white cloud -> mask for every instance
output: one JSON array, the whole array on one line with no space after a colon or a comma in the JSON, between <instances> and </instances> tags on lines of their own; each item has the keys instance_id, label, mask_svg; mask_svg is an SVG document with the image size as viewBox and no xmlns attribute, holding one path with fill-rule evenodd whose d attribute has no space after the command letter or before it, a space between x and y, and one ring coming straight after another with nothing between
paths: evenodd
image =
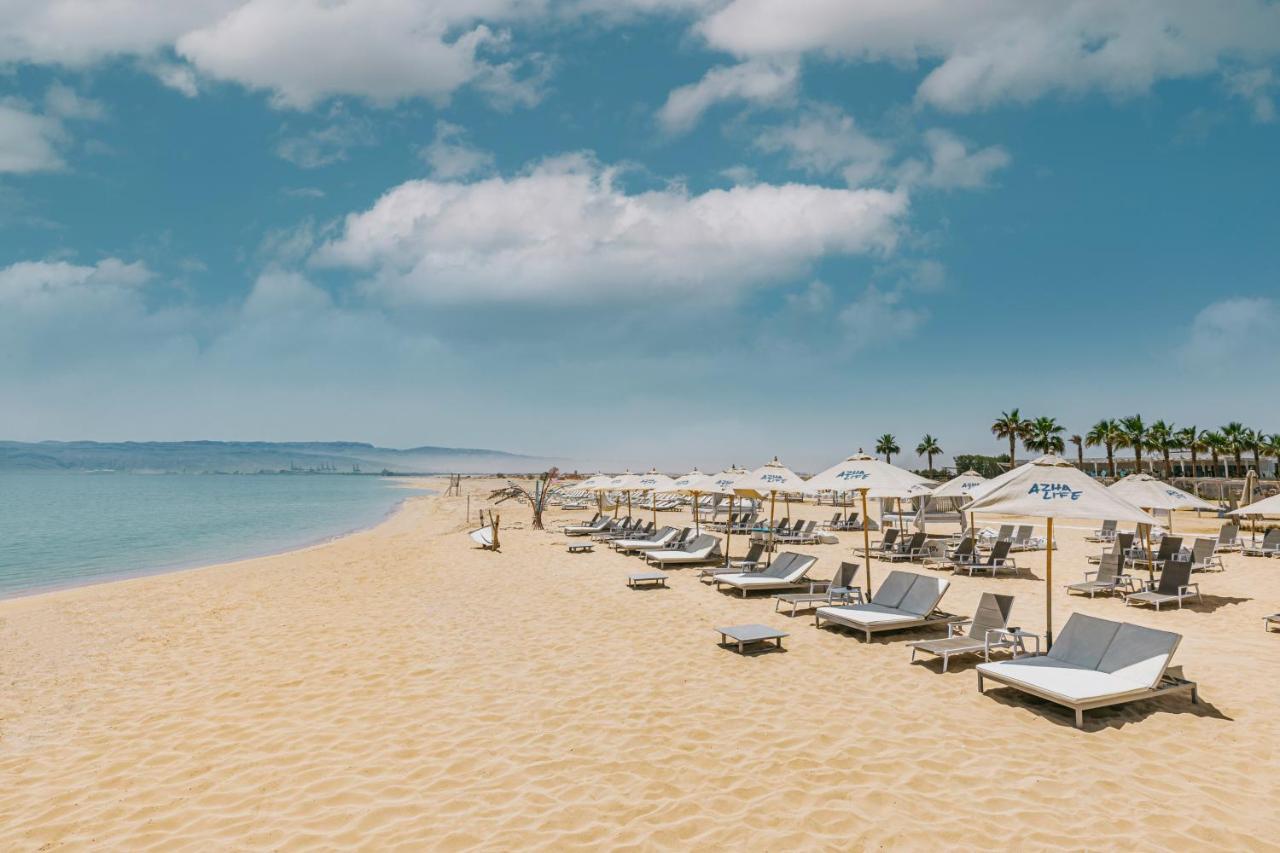
<instances>
[{"instance_id":1,"label":"white cloud","mask_svg":"<svg viewBox=\"0 0 1280 853\"><path fill-rule=\"evenodd\" d=\"M1280 357L1280 348L1274 332L1280 325L1280 300L1263 297L1233 297L1210 304L1196 314L1192 321L1188 338L1182 352L1184 359L1200 366L1225 370L1237 367L1267 369Z\"/></svg>"},{"instance_id":2,"label":"white cloud","mask_svg":"<svg viewBox=\"0 0 1280 853\"><path fill-rule=\"evenodd\" d=\"M77 120L100 120L106 117L106 109L101 102L83 96L64 84L55 82L45 92L45 112L60 119Z\"/></svg>"},{"instance_id":3,"label":"white cloud","mask_svg":"<svg viewBox=\"0 0 1280 853\"><path fill-rule=\"evenodd\" d=\"M658 115L659 121L668 132L677 133L691 129L708 109L717 103L730 100L743 100L758 104L778 103L794 96L799 76L798 66L793 62L751 61L732 66L716 67L707 72L699 82L680 87L670 92Z\"/></svg>"},{"instance_id":4,"label":"white cloud","mask_svg":"<svg viewBox=\"0 0 1280 853\"><path fill-rule=\"evenodd\" d=\"M971 151L968 143L950 131L935 128L925 131L923 137L928 153L928 161L909 160L898 169L899 179L907 186L919 185L941 189L974 189L986 187L993 173L1007 166L1012 158L1003 147L997 145Z\"/></svg>"},{"instance_id":5,"label":"white cloud","mask_svg":"<svg viewBox=\"0 0 1280 853\"><path fill-rule=\"evenodd\" d=\"M157 61L148 61L143 67L154 76L165 87L172 89L189 98L195 98L199 93L199 86L195 72L191 67L171 62Z\"/></svg>"},{"instance_id":6,"label":"white cloud","mask_svg":"<svg viewBox=\"0 0 1280 853\"><path fill-rule=\"evenodd\" d=\"M892 153L891 147L863 132L852 118L834 106L818 105L807 110L791 123L768 128L760 133L755 144L760 149L769 152L786 152L790 166L814 174L841 173L849 186L864 184L880 174Z\"/></svg>"},{"instance_id":7,"label":"white cloud","mask_svg":"<svg viewBox=\"0 0 1280 853\"><path fill-rule=\"evenodd\" d=\"M834 189L802 184L736 186L693 195L680 187L630 194L617 185L617 172L579 154L544 162L516 177L495 177L470 183L423 180L406 182L390 190L368 210L348 216L341 234L312 256L316 264L354 267L370 273L368 287L391 300L436 302L644 299L663 291L710 299L731 297L745 289L795 277L823 256L885 253L893 248L908 205L906 194L876 190Z\"/></svg>"},{"instance_id":8,"label":"white cloud","mask_svg":"<svg viewBox=\"0 0 1280 853\"><path fill-rule=\"evenodd\" d=\"M928 318L927 312L904 304L905 290L882 291L874 286L868 286L857 298L840 310L838 320L847 336L844 341L845 346L858 349L884 344L898 343L913 336Z\"/></svg>"},{"instance_id":9,"label":"white cloud","mask_svg":"<svg viewBox=\"0 0 1280 853\"><path fill-rule=\"evenodd\" d=\"M176 51L206 75L270 92L277 104L304 109L329 96L355 95L385 104L416 96L441 101L470 81L496 74L503 79L514 78L508 67L491 63L484 53L504 50L504 37L480 20L510 19L532 5L514 0L448 0L427 4L410 0L371 0L337 3L326 0L249 0L225 15L176 39Z\"/></svg>"},{"instance_id":10,"label":"white cloud","mask_svg":"<svg viewBox=\"0 0 1280 853\"><path fill-rule=\"evenodd\" d=\"M921 0L809 0L733 0L703 20L697 28L712 46L752 60L792 57L809 52L857 61L936 64L919 87L918 100L945 110L970 111L1003 102L1027 102L1051 93L1101 91L1122 97L1143 93L1161 79L1209 74L1231 60L1270 60L1280 54L1280 6L1261 0L1226 0L1211 4L1196 0L1064 0L1060 2Z\"/></svg>"},{"instance_id":11,"label":"white cloud","mask_svg":"<svg viewBox=\"0 0 1280 853\"><path fill-rule=\"evenodd\" d=\"M493 167L494 159L492 155L467 143L465 130L461 126L445 121L437 121L433 141L420 149L419 153L434 177L441 179L454 179L488 171Z\"/></svg>"},{"instance_id":12,"label":"white cloud","mask_svg":"<svg viewBox=\"0 0 1280 853\"><path fill-rule=\"evenodd\" d=\"M1227 76L1227 85L1232 94L1248 102L1252 107L1255 120L1262 123L1273 123L1276 118L1276 110L1273 93L1280 84L1271 68L1258 68L1232 73Z\"/></svg>"},{"instance_id":13,"label":"white cloud","mask_svg":"<svg viewBox=\"0 0 1280 853\"><path fill-rule=\"evenodd\" d=\"M283 138L277 143L276 152L278 156L302 168L317 168L345 160L350 149L373 144L376 138L370 123L364 120L339 116L331 125Z\"/></svg>"},{"instance_id":14,"label":"white cloud","mask_svg":"<svg viewBox=\"0 0 1280 853\"><path fill-rule=\"evenodd\" d=\"M65 142L65 132L60 121L53 117L36 114L17 101L0 101L0 173L27 173L58 170L65 165L58 148Z\"/></svg>"}]
</instances>

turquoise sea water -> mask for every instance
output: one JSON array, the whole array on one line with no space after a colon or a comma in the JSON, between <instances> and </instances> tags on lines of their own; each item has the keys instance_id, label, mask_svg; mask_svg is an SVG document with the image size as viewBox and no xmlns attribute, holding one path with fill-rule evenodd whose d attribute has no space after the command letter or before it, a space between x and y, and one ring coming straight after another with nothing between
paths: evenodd
<instances>
[{"instance_id":1,"label":"turquoise sea water","mask_svg":"<svg viewBox=\"0 0 1280 853\"><path fill-rule=\"evenodd\" d=\"M300 475L148 475L113 473L0 474L0 598L46 589L252 557L300 547L376 524L407 496L424 493L375 476Z\"/></svg>"}]
</instances>

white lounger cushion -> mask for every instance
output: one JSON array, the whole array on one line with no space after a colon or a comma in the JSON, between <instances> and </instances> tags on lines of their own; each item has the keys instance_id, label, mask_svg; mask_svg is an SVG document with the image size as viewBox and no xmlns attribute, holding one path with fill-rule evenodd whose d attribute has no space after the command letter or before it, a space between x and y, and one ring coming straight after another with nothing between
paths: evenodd
<instances>
[{"instance_id":1,"label":"white lounger cushion","mask_svg":"<svg viewBox=\"0 0 1280 853\"><path fill-rule=\"evenodd\" d=\"M1036 690L1074 702L1087 701L1107 697L1116 697L1145 691L1151 687L1150 679L1143 680L1140 674L1128 673L1108 673L1069 664L1046 657L1036 657L1017 660L978 664L978 671L1012 682L1023 684ZM1156 671L1156 678L1164 669L1169 656L1161 655L1142 666L1144 671Z\"/></svg>"},{"instance_id":2,"label":"white lounger cushion","mask_svg":"<svg viewBox=\"0 0 1280 853\"><path fill-rule=\"evenodd\" d=\"M639 539L630 539L616 540L613 544L620 549L636 549L659 548L669 543L675 536L678 531L673 531L657 540Z\"/></svg>"},{"instance_id":3,"label":"white lounger cushion","mask_svg":"<svg viewBox=\"0 0 1280 853\"><path fill-rule=\"evenodd\" d=\"M833 620L865 625L881 625L899 622L917 622L921 617L916 615L872 604L862 605L819 607L816 612L818 616Z\"/></svg>"},{"instance_id":4,"label":"white lounger cushion","mask_svg":"<svg viewBox=\"0 0 1280 853\"><path fill-rule=\"evenodd\" d=\"M696 562L708 559L711 553L716 549L717 545L713 544L697 551L683 551L665 550L653 551L648 556L650 560L662 562Z\"/></svg>"},{"instance_id":5,"label":"white lounger cushion","mask_svg":"<svg viewBox=\"0 0 1280 853\"><path fill-rule=\"evenodd\" d=\"M736 575L719 575L715 577L717 583L722 583L741 588L752 588L785 587L794 585L795 581L765 576L758 574L740 574Z\"/></svg>"}]
</instances>

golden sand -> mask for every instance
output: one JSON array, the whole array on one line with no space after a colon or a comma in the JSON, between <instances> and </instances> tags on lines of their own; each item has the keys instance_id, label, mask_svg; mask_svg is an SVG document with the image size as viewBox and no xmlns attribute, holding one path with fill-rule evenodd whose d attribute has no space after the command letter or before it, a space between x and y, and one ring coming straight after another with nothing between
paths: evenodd
<instances>
[{"instance_id":1,"label":"golden sand","mask_svg":"<svg viewBox=\"0 0 1280 853\"><path fill-rule=\"evenodd\" d=\"M1075 730L1069 711L999 687L979 696L971 660L910 665L906 641L938 633L890 634L872 643L773 613L773 601L715 593L689 570L675 571L668 590L632 592L623 579L641 563L608 551L569 557L561 534L528 530L528 508L503 506L502 553L479 551L465 535L464 498L418 497L378 528L287 555L0 602L0 849L327 849L726 848L751 850L964 847L1136 849L1275 848L1280 790L1280 635L1265 635L1260 617L1280 609L1280 561L1228 556L1226 573L1198 575L1205 604L1159 613L1105 598L1066 597L1060 585L1081 578L1088 552L1083 530L1059 524L1054 599L1058 627L1073 610L1177 631L1185 637L1175 660L1201 687L1202 705L1177 697L1087 713L1085 731ZM1044 622L1044 553L1018 556L1033 578L954 578L943 607L968 614L986 589L1015 594L1014 622L1038 631ZM786 652L744 657L718 647L714 626L759 621L791 631ZM862 537L845 533L840 544L800 549L821 557L814 576L825 577ZM470 480L473 510L489 484ZM816 519L831 513L810 504L799 513ZM549 529L570 516L552 512Z\"/></svg>"}]
</instances>

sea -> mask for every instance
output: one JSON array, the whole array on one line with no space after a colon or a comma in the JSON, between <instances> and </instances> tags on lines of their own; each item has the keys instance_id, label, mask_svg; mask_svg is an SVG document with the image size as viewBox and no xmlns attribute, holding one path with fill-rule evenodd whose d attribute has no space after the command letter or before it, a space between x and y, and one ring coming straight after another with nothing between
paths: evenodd
<instances>
[{"instance_id":1,"label":"sea","mask_svg":"<svg viewBox=\"0 0 1280 853\"><path fill-rule=\"evenodd\" d=\"M0 597L11 597L59 588L212 564L282 552L317 543L377 524L408 497L427 490L406 487L403 481L367 475L305 474L208 474L42 473L0 473Z\"/></svg>"}]
</instances>

